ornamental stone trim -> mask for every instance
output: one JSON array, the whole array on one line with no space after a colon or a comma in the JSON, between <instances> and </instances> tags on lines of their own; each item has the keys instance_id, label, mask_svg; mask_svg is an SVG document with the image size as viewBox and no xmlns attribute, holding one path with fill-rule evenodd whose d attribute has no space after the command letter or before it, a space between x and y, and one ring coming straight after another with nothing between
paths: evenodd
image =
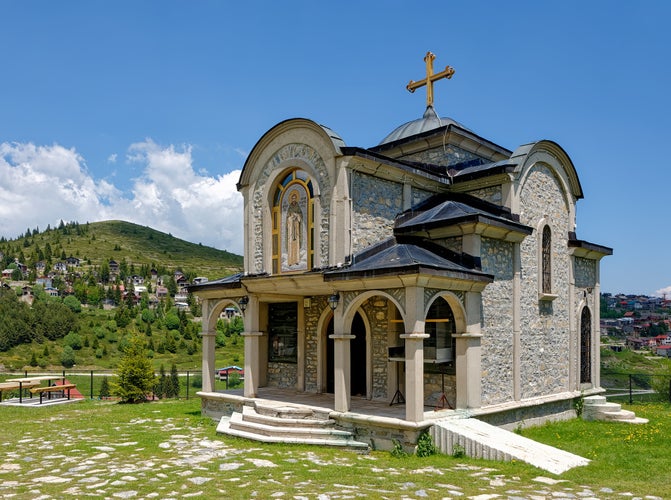
<instances>
[{"instance_id":1,"label":"ornamental stone trim","mask_svg":"<svg viewBox=\"0 0 671 500\"><path fill-rule=\"evenodd\" d=\"M291 165L292 160L298 160L311 166L314 172L309 172L312 176L315 171L318 178L313 178L313 182L317 184L319 196L321 201L320 219L315 222L316 228L320 233L320 248L313 251L319 252L321 262L328 262L328 256L330 201L332 187L325 162L314 148L306 144L296 143L291 143L285 145L276 151L266 163L257 178L251 200L251 230L253 237L252 267L254 272L264 272L264 239L269 236L264 234L263 214L269 202L266 196L266 186L272 174L281 168L300 167L300 163Z\"/></svg>"}]
</instances>

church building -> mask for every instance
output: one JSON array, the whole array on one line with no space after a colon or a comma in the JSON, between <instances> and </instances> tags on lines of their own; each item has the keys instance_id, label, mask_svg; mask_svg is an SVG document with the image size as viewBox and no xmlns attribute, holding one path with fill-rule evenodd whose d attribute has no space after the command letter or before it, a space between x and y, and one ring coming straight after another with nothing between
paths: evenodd
<instances>
[{"instance_id":1,"label":"church building","mask_svg":"<svg viewBox=\"0 0 671 500\"><path fill-rule=\"evenodd\" d=\"M325 398L334 414L353 415L353 401L367 401L396 409L399 429L419 428L440 410L467 413L500 425L575 416L574 405L581 396L600 393L599 324L600 259L613 253L610 248L580 239L576 233L576 205L583 193L576 168L566 151L552 140L541 140L510 150L490 141L451 118L439 117L434 107L433 90L439 80L452 78L453 68L433 73L434 54L427 53L425 78L407 85L411 92L423 86L427 94L424 116L395 128L374 147L347 146L336 132L307 118L288 119L272 127L256 143L245 164L237 187L244 197L244 273L190 286L202 303L203 386L200 394L204 414L220 417L264 396L264 390L285 394L284 402L303 401L312 395ZM233 397L214 390L216 322L225 308L237 307L244 316L244 392ZM367 435L363 423L353 430L361 437Z\"/></svg>"}]
</instances>

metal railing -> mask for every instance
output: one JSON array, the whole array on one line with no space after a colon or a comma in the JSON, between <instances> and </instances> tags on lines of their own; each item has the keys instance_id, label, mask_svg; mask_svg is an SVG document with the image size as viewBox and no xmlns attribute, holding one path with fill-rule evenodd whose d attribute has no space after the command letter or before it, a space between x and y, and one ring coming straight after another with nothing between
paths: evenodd
<instances>
[{"instance_id":1,"label":"metal railing","mask_svg":"<svg viewBox=\"0 0 671 500\"><path fill-rule=\"evenodd\" d=\"M108 385L116 375L114 370L66 370L58 371L36 370L34 371L16 371L0 373L0 382L12 378L39 376L53 376L54 380L59 379L66 379L77 386L77 390L86 398L95 399L102 399L101 392L103 388L103 379L107 377ZM178 399L191 399L202 386L202 370L188 370L186 371L178 371L179 389ZM235 382L215 377L215 390L225 390L231 388ZM169 380L172 374L168 370L165 375ZM157 380L161 377L160 372L154 372Z\"/></svg>"},{"instance_id":2,"label":"metal railing","mask_svg":"<svg viewBox=\"0 0 671 500\"><path fill-rule=\"evenodd\" d=\"M619 400L630 404L654 401L660 401L671 402L671 374L655 374L643 373L602 371L601 378L601 386L606 389L605 396L612 400Z\"/></svg>"}]
</instances>

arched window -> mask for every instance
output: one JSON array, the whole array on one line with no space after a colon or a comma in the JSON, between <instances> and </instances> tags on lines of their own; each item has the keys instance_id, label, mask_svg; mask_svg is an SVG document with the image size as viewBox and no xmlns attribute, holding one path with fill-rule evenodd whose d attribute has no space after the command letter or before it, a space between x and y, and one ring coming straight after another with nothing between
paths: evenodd
<instances>
[{"instance_id":1,"label":"arched window","mask_svg":"<svg viewBox=\"0 0 671 500\"><path fill-rule=\"evenodd\" d=\"M541 254L542 264L542 293L547 294L552 294L552 277L551 260L552 250L551 231L549 226L545 225L543 229L542 238L542 249Z\"/></svg>"},{"instance_id":2,"label":"arched window","mask_svg":"<svg viewBox=\"0 0 671 500\"><path fill-rule=\"evenodd\" d=\"M580 383L590 383L591 381L591 311L585 306L582 311L580 325Z\"/></svg>"},{"instance_id":3,"label":"arched window","mask_svg":"<svg viewBox=\"0 0 671 500\"><path fill-rule=\"evenodd\" d=\"M433 303L428 311L425 323L425 333L430 335L424 341L424 357L426 362L431 362L440 363L452 361L454 358L454 340L453 336L456 332L456 328L454 316L451 308L445 299L439 297Z\"/></svg>"},{"instance_id":4,"label":"arched window","mask_svg":"<svg viewBox=\"0 0 671 500\"><path fill-rule=\"evenodd\" d=\"M274 194L272 212L272 274L309 270L314 267L314 259L313 244L314 240L313 185L307 173L299 169L292 169L280 180Z\"/></svg>"}]
</instances>

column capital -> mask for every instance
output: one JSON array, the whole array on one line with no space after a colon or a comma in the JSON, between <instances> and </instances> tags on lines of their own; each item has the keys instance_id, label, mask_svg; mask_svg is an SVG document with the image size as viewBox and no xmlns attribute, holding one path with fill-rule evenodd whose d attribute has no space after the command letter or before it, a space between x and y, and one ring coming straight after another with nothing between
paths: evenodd
<instances>
[{"instance_id":1,"label":"column capital","mask_svg":"<svg viewBox=\"0 0 671 500\"><path fill-rule=\"evenodd\" d=\"M246 337L263 336L264 334L264 332L260 331L243 331L241 334L241 336Z\"/></svg>"},{"instance_id":2,"label":"column capital","mask_svg":"<svg viewBox=\"0 0 671 500\"><path fill-rule=\"evenodd\" d=\"M411 333L402 334L401 333L400 338L406 340L422 340L430 337L430 335L422 332L423 333L417 332L413 332Z\"/></svg>"},{"instance_id":3,"label":"column capital","mask_svg":"<svg viewBox=\"0 0 671 500\"><path fill-rule=\"evenodd\" d=\"M218 331L214 330L210 329L212 330L205 330L201 331L201 336L216 336L217 332Z\"/></svg>"},{"instance_id":4,"label":"column capital","mask_svg":"<svg viewBox=\"0 0 671 500\"><path fill-rule=\"evenodd\" d=\"M452 334L453 339L454 338L480 338L484 336L482 333L478 333L462 332L463 333L458 333Z\"/></svg>"},{"instance_id":5,"label":"column capital","mask_svg":"<svg viewBox=\"0 0 671 500\"><path fill-rule=\"evenodd\" d=\"M331 334L333 335L329 335L329 338L335 340L351 340L355 338L357 337L355 335L347 334L339 334L341 335L335 334Z\"/></svg>"}]
</instances>

